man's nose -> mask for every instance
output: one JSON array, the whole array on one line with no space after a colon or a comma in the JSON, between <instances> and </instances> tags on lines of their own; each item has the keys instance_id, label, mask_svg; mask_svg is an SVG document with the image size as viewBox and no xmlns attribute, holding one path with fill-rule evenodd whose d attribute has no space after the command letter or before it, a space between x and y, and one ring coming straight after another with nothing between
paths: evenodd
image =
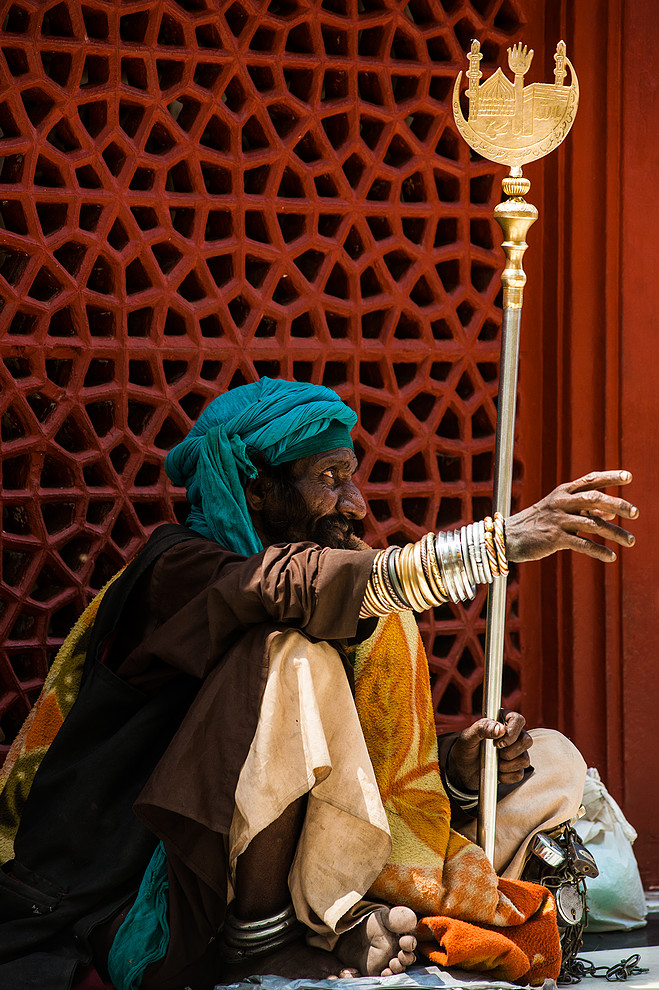
<instances>
[{"instance_id":1,"label":"man's nose","mask_svg":"<svg viewBox=\"0 0 659 990\"><path fill-rule=\"evenodd\" d=\"M345 515L355 519L362 519L366 514L367 509L365 501L360 491L353 482L349 482L341 487L341 495L336 509Z\"/></svg>"}]
</instances>

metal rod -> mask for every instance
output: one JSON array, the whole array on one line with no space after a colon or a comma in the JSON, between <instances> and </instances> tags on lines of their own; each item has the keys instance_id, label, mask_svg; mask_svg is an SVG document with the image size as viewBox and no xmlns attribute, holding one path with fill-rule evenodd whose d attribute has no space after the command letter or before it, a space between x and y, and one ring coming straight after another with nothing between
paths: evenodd
<instances>
[{"instance_id":1,"label":"metal rod","mask_svg":"<svg viewBox=\"0 0 659 990\"><path fill-rule=\"evenodd\" d=\"M510 512L512 482L513 448L521 313L521 309L506 308L503 312L498 410L496 438L493 510L507 516ZM483 700L483 716L498 720L501 704L507 577L495 577L488 594L486 634L486 655ZM478 842L490 860L494 862L498 764L496 749L492 740L484 740L481 751L480 792L478 823Z\"/></svg>"},{"instance_id":2,"label":"metal rod","mask_svg":"<svg viewBox=\"0 0 659 990\"><path fill-rule=\"evenodd\" d=\"M502 513L506 517L510 514L512 484L513 452L521 314L526 277L522 265L522 259L527 246L525 238L528 230L537 217L537 210L522 198L530 185L526 179L508 177L503 183L504 192L513 196L495 208L495 217L501 226L504 234L503 248L507 262L501 277L504 292L494 474L493 511ZM498 719L501 706L507 577L496 577L489 589L487 614L483 695L483 715L494 720ZM481 751L480 792L477 833L478 842L493 864L495 849L498 766L497 752L493 740L483 740Z\"/></svg>"}]
</instances>

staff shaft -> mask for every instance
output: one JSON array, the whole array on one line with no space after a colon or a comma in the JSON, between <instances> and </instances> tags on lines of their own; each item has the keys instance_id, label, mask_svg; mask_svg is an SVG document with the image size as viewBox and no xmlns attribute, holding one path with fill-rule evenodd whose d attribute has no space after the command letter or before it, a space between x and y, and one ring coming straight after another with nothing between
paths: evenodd
<instances>
[{"instance_id":1,"label":"staff shaft","mask_svg":"<svg viewBox=\"0 0 659 990\"><path fill-rule=\"evenodd\" d=\"M493 510L507 516L510 512L512 482L513 448L521 314L521 308L506 308L503 312L498 412L496 438ZM501 704L507 577L502 576L495 578L488 595L486 634L486 653L483 700L483 715L494 720L498 718ZM478 826L478 842L490 860L494 862L498 768L497 753L492 740L485 740L481 752L480 791Z\"/></svg>"},{"instance_id":2,"label":"staff shaft","mask_svg":"<svg viewBox=\"0 0 659 990\"><path fill-rule=\"evenodd\" d=\"M501 226L504 234L503 248L507 262L501 277L504 293L494 475L493 510L506 516L510 515L511 501L515 416L520 332L523 291L526 279L522 264L528 230L537 217L537 210L522 198L529 185L528 181L504 179L504 192L514 194L495 209L495 217ZM497 720L501 706L507 577L495 577L488 594L483 701L483 716ZM484 740L481 749L480 791L478 821L478 842L494 864L498 759L493 740Z\"/></svg>"}]
</instances>

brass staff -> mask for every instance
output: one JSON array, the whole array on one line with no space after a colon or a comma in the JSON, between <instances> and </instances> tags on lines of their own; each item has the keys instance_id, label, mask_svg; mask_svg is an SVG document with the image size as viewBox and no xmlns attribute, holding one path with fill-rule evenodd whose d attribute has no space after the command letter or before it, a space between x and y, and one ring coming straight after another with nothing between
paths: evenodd
<instances>
[{"instance_id":1,"label":"brass staff","mask_svg":"<svg viewBox=\"0 0 659 990\"><path fill-rule=\"evenodd\" d=\"M508 65L514 76L513 83L499 69L482 84L479 64L482 58L479 41L473 41L468 55L469 115L465 121L460 105L461 72L456 79L453 95L453 113L459 130L469 145L483 157L510 166L510 173L502 182L505 200L495 208L494 215L503 232L503 246L506 262L501 278L503 289L503 311L494 476L493 511L509 516L511 505L513 446L521 316L526 277L522 265L527 232L538 216L537 209L524 199L530 188L530 181L522 176L522 165L544 156L560 144L570 129L577 109L579 93L576 75L567 57L565 42L559 42L555 55L554 83L523 86L524 77L530 66L534 52L519 43L508 50ZM495 577L488 593L483 702L483 716L498 720L501 704L507 577ZM478 828L478 842L494 863L498 761L493 739L482 743ZM570 86L564 84L568 67L570 72Z\"/></svg>"}]
</instances>

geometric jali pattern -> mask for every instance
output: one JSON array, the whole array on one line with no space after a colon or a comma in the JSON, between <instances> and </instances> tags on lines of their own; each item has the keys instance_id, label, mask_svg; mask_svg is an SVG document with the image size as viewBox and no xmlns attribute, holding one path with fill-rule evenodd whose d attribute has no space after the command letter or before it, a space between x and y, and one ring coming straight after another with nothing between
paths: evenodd
<instances>
[{"instance_id":1,"label":"geometric jali pattern","mask_svg":"<svg viewBox=\"0 0 659 990\"><path fill-rule=\"evenodd\" d=\"M496 167L472 156L453 125L449 95L472 36L479 37L486 67L518 38L523 16L514 0L311 0L150 2L0 2L0 281L3 547L1 616L0 723L10 739L31 705L58 644L88 600L159 522L184 516L182 494L169 488L162 469L163 457L217 392L265 374L319 382L335 388L359 413L360 480L370 505L365 537L376 544L416 538L429 528L458 525L490 510L500 318L498 240L491 217L499 187ZM485 594L465 609L446 605L424 620L438 724L453 728L479 709ZM516 581L511 582L505 697L513 705L520 687Z\"/></svg>"}]
</instances>

